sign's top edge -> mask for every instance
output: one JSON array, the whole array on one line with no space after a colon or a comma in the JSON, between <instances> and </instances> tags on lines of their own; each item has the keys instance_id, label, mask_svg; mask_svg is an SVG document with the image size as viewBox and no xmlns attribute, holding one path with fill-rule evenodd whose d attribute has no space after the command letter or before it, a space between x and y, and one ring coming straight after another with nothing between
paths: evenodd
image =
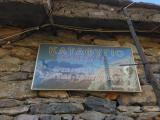
<instances>
[{"instance_id":1,"label":"sign's top edge","mask_svg":"<svg viewBox=\"0 0 160 120\"><path fill-rule=\"evenodd\" d=\"M127 47L113 46L99 45L95 45L83 44L85 45L79 44L64 44L50 43L40 43L39 46L46 44L47 45L51 45L64 46L80 46L84 47L82 46L95 47L100 47L113 48L122 48L131 49L133 48Z\"/></svg>"}]
</instances>

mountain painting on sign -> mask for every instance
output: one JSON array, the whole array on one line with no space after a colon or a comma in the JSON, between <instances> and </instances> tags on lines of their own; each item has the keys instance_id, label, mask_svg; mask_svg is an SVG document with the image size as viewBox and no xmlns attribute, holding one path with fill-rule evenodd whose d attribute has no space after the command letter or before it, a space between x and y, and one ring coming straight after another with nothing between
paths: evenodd
<instances>
[{"instance_id":1,"label":"mountain painting on sign","mask_svg":"<svg viewBox=\"0 0 160 120\"><path fill-rule=\"evenodd\" d=\"M45 44L41 44L39 48L33 80L31 89L34 90L74 90L97 91L111 91L134 92L140 92L141 90L137 73L136 66L130 65L128 64L134 64L134 61L131 48L111 47L100 46L86 45L65 45Z\"/></svg>"}]
</instances>

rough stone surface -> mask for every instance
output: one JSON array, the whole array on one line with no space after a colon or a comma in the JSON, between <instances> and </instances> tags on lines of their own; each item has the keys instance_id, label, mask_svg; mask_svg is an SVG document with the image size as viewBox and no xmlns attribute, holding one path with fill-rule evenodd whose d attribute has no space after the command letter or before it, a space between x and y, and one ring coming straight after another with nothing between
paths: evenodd
<instances>
[{"instance_id":1,"label":"rough stone surface","mask_svg":"<svg viewBox=\"0 0 160 120\"><path fill-rule=\"evenodd\" d=\"M114 116L106 117L105 120L135 120L133 118L126 116L118 116L112 115Z\"/></svg>"},{"instance_id":2,"label":"rough stone surface","mask_svg":"<svg viewBox=\"0 0 160 120\"><path fill-rule=\"evenodd\" d=\"M60 38L61 37L69 39L77 39L77 34L74 32L63 30L58 30L57 34Z\"/></svg>"},{"instance_id":3,"label":"rough stone surface","mask_svg":"<svg viewBox=\"0 0 160 120\"><path fill-rule=\"evenodd\" d=\"M61 115L62 120L73 120L73 116L69 114L65 114Z\"/></svg>"},{"instance_id":4,"label":"rough stone surface","mask_svg":"<svg viewBox=\"0 0 160 120\"><path fill-rule=\"evenodd\" d=\"M120 46L119 42L117 41L106 40L100 39L95 39L94 42L96 45L100 45L111 46L116 46L116 47Z\"/></svg>"},{"instance_id":5,"label":"rough stone surface","mask_svg":"<svg viewBox=\"0 0 160 120\"><path fill-rule=\"evenodd\" d=\"M73 114L71 113L80 113L84 111L84 106L83 108L82 104L74 103L51 103L49 104L40 104L32 105L30 109L30 112L33 114L40 114L38 113L42 114L46 114L57 113L55 114L65 113L65 114L69 113Z\"/></svg>"},{"instance_id":6,"label":"rough stone surface","mask_svg":"<svg viewBox=\"0 0 160 120\"><path fill-rule=\"evenodd\" d=\"M61 117L58 115L40 115L39 118L39 120L61 120Z\"/></svg>"},{"instance_id":7,"label":"rough stone surface","mask_svg":"<svg viewBox=\"0 0 160 120\"><path fill-rule=\"evenodd\" d=\"M93 111L87 111L79 115L80 117L81 118L87 120L103 120L104 119L106 115L99 112Z\"/></svg>"},{"instance_id":8,"label":"rough stone surface","mask_svg":"<svg viewBox=\"0 0 160 120\"><path fill-rule=\"evenodd\" d=\"M59 98L64 98L68 97L68 95L66 91L40 91L38 95L41 97L46 97Z\"/></svg>"},{"instance_id":9,"label":"rough stone surface","mask_svg":"<svg viewBox=\"0 0 160 120\"><path fill-rule=\"evenodd\" d=\"M11 63L0 63L0 72L15 72L20 71L20 65L15 64Z\"/></svg>"},{"instance_id":10,"label":"rough stone surface","mask_svg":"<svg viewBox=\"0 0 160 120\"><path fill-rule=\"evenodd\" d=\"M27 112L29 110L29 106L19 106L19 107L5 108L0 108L0 114L11 115L15 115Z\"/></svg>"},{"instance_id":11,"label":"rough stone surface","mask_svg":"<svg viewBox=\"0 0 160 120\"><path fill-rule=\"evenodd\" d=\"M1 58L9 54L9 50L1 48L0 49L0 58Z\"/></svg>"},{"instance_id":12,"label":"rough stone surface","mask_svg":"<svg viewBox=\"0 0 160 120\"><path fill-rule=\"evenodd\" d=\"M29 48L20 47L16 47L12 49L11 54L13 56L15 56L22 59L29 60L35 60L36 56L36 52Z\"/></svg>"},{"instance_id":13,"label":"rough stone surface","mask_svg":"<svg viewBox=\"0 0 160 120\"><path fill-rule=\"evenodd\" d=\"M142 109L144 112L160 112L160 107L156 106L143 106Z\"/></svg>"},{"instance_id":14,"label":"rough stone surface","mask_svg":"<svg viewBox=\"0 0 160 120\"><path fill-rule=\"evenodd\" d=\"M142 93L128 94L124 94L120 95L120 97L118 101L119 101L119 104L124 105L136 105L134 104L143 105L156 105L157 101L155 94L151 85L143 85L142 88Z\"/></svg>"},{"instance_id":15,"label":"rough stone surface","mask_svg":"<svg viewBox=\"0 0 160 120\"><path fill-rule=\"evenodd\" d=\"M157 117L160 116L160 112L148 112L144 113L140 113L138 119L136 120L153 120Z\"/></svg>"},{"instance_id":16,"label":"rough stone surface","mask_svg":"<svg viewBox=\"0 0 160 120\"><path fill-rule=\"evenodd\" d=\"M17 64L18 65L23 63L23 61L16 57L8 56L6 56L0 59L0 63L6 63Z\"/></svg>"},{"instance_id":17,"label":"rough stone surface","mask_svg":"<svg viewBox=\"0 0 160 120\"><path fill-rule=\"evenodd\" d=\"M56 44L60 42L57 40L58 38L54 36L44 32L43 34L33 34L33 35L26 38L20 41L18 41L15 43L13 44L15 45L23 47L27 47L38 48L40 44L41 42L41 44L44 43L56 43Z\"/></svg>"},{"instance_id":18,"label":"rough stone surface","mask_svg":"<svg viewBox=\"0 0 160 120\"><path fill-rule=\"evenodd\" d=\"M13 120L13 117L8 116L4 115L0 115L0 120Z\"/></svg>"},{"instance_id":19,"label":"rough stone surface","mask_svg":"<svg viewBox=\"0 0 160 120\"><path fill-rule=\"evenodd\" d=\"M140 107L141 106L118 106L117 109L121 112L128 112L126 111L135 112L141 112Z\"/></svg>"},{"instance_id":20,"label":"rough stone surface","mask_svg":"<svg viewBox=\"0 0 160 120\"><path fill-rule=\"evenodd\" d=\"M28 72L34 72L35 64L35 62L31 61L28 61L24 62L24 63L21 67L21 71Z\"/></svg>"},{"instance_id":21,"label":"rough stone surface","mask_svg":"<svg viewBox=\"0 0 160 120\"><path fill-rule=\"evenodd\" d=\"M116 102L112 101L108 100L110 99L106 99L106 100L101 98L95 97L89 96L91 97L86 98L85 105L88 109L89 110L93 110L98 112L107 113L111 113L115 111L116 107Z\"/></svg>"},{"instance_id":22,"label":"rough stone surface","mask_svg":"<svg viewBox=\"0 0 160 120\"><path fill-rule=\"evenodd\" d=\"M38 116L34 115L20 114L22 115L18 115L14 120L39 120ZM44 119L47 120L49 119ZM52 120L51 118L50 120Z\"/></svg>"},{"instance_id":23,"label":"rough stone surface","mask_svg":"<svg viewBox=\"0 0 160 120\"><path fill-rule=\"evenodd\" d=\"M9 98L22 99L31 97L35 97L36 96L36 92L32 91L31 92L30 86L31 88L31 81L23 81L19 82L15 81L13 82L0 82L0 87L1 89L0 94L0 98Z\"/></svg>"},{"instance_id":24,"label":"rough stone surface","mask_svg":"<svg viewBox=\"0 0 160 120\"><path fill-rule=\"evenodd\" d=\"M0 80L7 81L17 80L21 81L22 80L26 80L28 77L28 73L20 72L14 72L16 73L11 73L6 75L2 77L0 77Z\"/></svg>"},{"instance_id":25,"label":"rough stone surface","mask_svg":"<svg viewBox=\"0 0 160 120\"><path fill-rule=\"evenodd\" d=\"M25 103L28 104L36 104L45 103L49 103L62 102L69 102L69 100L68 99L64 99L52 98L30 98L26 100Z\"/></svg>"},{"instance_id":26,"label":"rough stone surface","mask_svg":"<svg viewBox=\"0 0 160 120\"><path fill-rule=\"evenodd\" d=\"M0 99L0 108L5 108L18 106L24 104L22 103L24 102L13 99Z\"/></svg>"}]
</instances>

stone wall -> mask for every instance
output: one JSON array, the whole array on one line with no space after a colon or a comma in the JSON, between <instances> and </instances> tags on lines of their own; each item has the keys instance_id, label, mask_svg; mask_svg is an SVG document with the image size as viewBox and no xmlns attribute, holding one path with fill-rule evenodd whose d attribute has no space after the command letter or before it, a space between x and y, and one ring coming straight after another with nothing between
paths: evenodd
<instances>
[{"instance_id":1,"label":"stone wall","mask_svg":"<svg viewBox=\"0 0 160 120\"><path fill-rule=\"evenodd\" d=\"M90 92L48 91L31 91L31 85L32 79L39 42L40 43L73 44L85 44L113 46L118 46L131 47L133 51L136 62L140 62L140 58L134 45L132 44L130 36L126 35L107 35L104 37L93 35L86 34L82 36L78 37L76 33L69 31L59 30L57 33L57 37L53 36L51 33L45 32L34 33L34 34L20 41L10 44L5 45L0 48L0 120L135 120L160 120L160 109L157 104L158 99L157 99L152 86L146 81L143 70L143 66L138 66L138 72L143 93L124 93L102 92ZM140 36L140 38L144 51L147 56L147 59L151 62L156 62L157 64L152 64L152 70L158 85L160 88L160 43L159 38L151 38ZM15 28L4 28L0 30L0 36L4 36L3 37L21 30Z\"/></svg>"}]
</instances>

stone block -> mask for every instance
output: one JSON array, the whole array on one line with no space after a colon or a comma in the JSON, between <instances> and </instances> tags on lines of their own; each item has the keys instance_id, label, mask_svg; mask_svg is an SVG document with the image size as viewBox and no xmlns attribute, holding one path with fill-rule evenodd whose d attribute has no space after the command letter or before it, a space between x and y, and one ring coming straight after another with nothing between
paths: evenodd
<instances>
[{"instance_id":1,"label":"stone block","mask_svg":"<svg viewBox=\"0 0 160 120\"><path fill-rule=\"evenodd\" d=\"M127 116L123 116L117 115L118 116L114 115L112 115L110 116L105 118L105 120L135 120L132 118Z\"/></svg>"},{"instance_id":2,"label":"stone block","mask_svg":"<svg viewBox=\"0 0 160 120\"><path fill-rule=\"evenodd\" d=\"M155 57L160 55L160 49L154 48L149 48L144 50L145 55L150 56L154 56Z\"/></svg>"},{"instance_id":3,"label":"stone block","mask_svg":"<svg viewBox=\"0 0 160 120\"><path fill-rule=\"evenodd\" d=\"M94 39L94 44L99 45L107 46L112 47L119 47L120 45L121 44L117 41L106 40L108 39L105 40L101 39Z\"/></svg>"},{"instance_id":4,"label":"stone block","mask_svg":"<svg viewBox=\"0 0 160 120\"><path fill-rule=\"evenodd\" d=\"M141 44L143 48L160 48L160 44L156 43L157 42L147 41L143 40L143 42L141 39Z\"/></svg>"},{"instance_id":5,"label":"stone block","mask_svg":"<svg viewBox=\"0 0 160 120\"><path fill-rule=\"evenodd\" d=\"M28 77L28 73L20 72L15 72L11 73L4 75L6 76L0 77L0 80L5 81L19 80L17 81L26 80Z\"/></svg>"},{"instance_id":6,"label":"stone block","mask_svg":"<svg viewBox=\"0 0 160 120\"><path fill-rule=\"evenodd\" d=\"M30 113L33 114L67 114L80 113L84 111L84 108L82 104L74 103L52 103L48 104L37 104L31 105L30 109Z\"/></svg>"},{"instance_id":7,"label":"stone block","mask_svg":"<svg viewBox=\"0 0 160 120\"><path fill-rule=\"evenodd\" d=\"M21 70L21 71L26 72L34 72L35 64L35 62L33 61L25 61L23 65L22 63Z\"/></svg>"},{"instance_id":8,"label":"stone block","mask_svg":"<svg viewBox=\"0 0 160 120\"><path fill-rule=\"evenodd\" d=\"M35 104L48 103L62 102L69 102L69 100L67 99L60 99L56 98L58 99L54 98L42 98L36 97L38 98L30 98L25 101L26 104Z\"/></svg>"},{"instance_id":9,"label":"stone block","mask_svg":"<svg viewBox=\"0 0 160 120\"><path fill-rule=\"evenodd\" d=\"M41 91L37 94L41 97L52 98L67 98L68 97L68 93L65 91Z\"/></svg>"},{"instance_id":10,"label":"stone block","mask_svg":"<svg viewBox=\"0 0 160 120\"><path fill-rule=\"evenodd\" d=\"M122 44L124 44L126 42L130 42L131 44L132 40L131 36L125 35L126 36L122 35L117 35L115 36L118 41Z\"/></svg>"},{"instance_id":11,"label":"stone block","mask_svg":"<svg viewBox=\"0 0 160 120\"><path fill-rule=\"evenodd\" d=\"M77 34L75 32L64 30L58 30L57 33L58 36L63 38L70 39L77 39Z\"/></svg>"},{"instance_id":12,"label":"stone block","mask_svg":"<svg viewBox=\"0 0 160 120\"><path fill-rule=\"evenodd\" d=\"M147 61L153 63L157 63L158 61L159 60L155 57L151 56L146 56Z\"/></svg>"},{"instance_id":13,"label":"stone block","mask_svg":"<svg viewBox=\"0 0 160 120\"><path fill-rule=\"evenodd\" d=\"M156 120L154 119L160 115L160 112L146 112L144 113L140 113L138 118L135 120Z\"/></svg>"},{"instance_id":14,"label":"stone block","mask_svg":"<svg viewBox=\"0 0 160 120\"><path fill-rule=\"evenodd\" d=\"M143 85L142 87L142 91L141 93L129 94L121 94L119 98L119 100L118 100L120 105L156 105L157 103L156 95L155 94L151 85Z\"/></svg>"},{"instance_id":15,"label":"stone block","mask_svg":"<svg viewBox=\"0 0 160 120\"><path fill-rule=\"evenodd\" d=\"M29 110L29 106L17 106L19 107L5 108L0 108L0 114L9 115L15 115L24 113L28 111Z\"/></svg>"},{"instance_id":16,"label":"stone block","mask_svg":"<svg viewBox=\"0 0 160 120\"><path fill-rule=\"evenodd\" d=\"M34 115L22 114L17 116L16 116L14 120L39 120L38 116ZM47 119L46 119L44 120L49 120ZM51 120L51 119L50 118L50 120Z\"/></svg>"},{"instance_id":17,"label":"stone block","mask_svg":"<svg viewBox=\"0 0 160 120\"><path fill-rule=\"evenodd\" d=\"M13 120L13 117L4 115L0 115L0 120Z\"/></svg>"},{"instance_id":18,"label":"stone block","mask_svg":"<svg viewBox=\"0 0 160 120\"><path fill-rule=\"evenodd\" d=\"M115 112L116 106L116 102L114 101L109 101L111 100L107 99L106 100L101 98L90 96L91 97L87 97L85 103L86 108L89 110L91 110L104 113L110 113Z\"/></svg>"},{"instance_id":19,"label":"stone block","mask_svg":"<svg viewBox=\"0 0 160 120\"><path fill-rule=\"evenodd\" d=\"M137 113L141 112L141 110L140 106L118 106L117 109L121 112L133 112Z\"/></svg>"},{"instance_id":20,"label":"stone block","mask_svg":"<svg viewBox=\"0 0 160 120\"><path fill-rule=\"evenodd\" d=\"M18 65L23 63L23 60L21 60L18 58L10 56L6 56L0 59L0 63L7 63L18 64Z\"/></svg>"},{"instance_id":21,"label":"stone block","mask_svg":"<svg viewBox=\"0 0 160 120\"><path fill-rule=\"evenodd\" d=\"M39 115L39 119L37 120L61 120L61 116L57 115L49 115L45 114L47 115L43 114L45 115L41 114L43 115Z\"/></svg>"},{"instance_id":22,"label":"stone block","mask_svg":"<svg viewBox=\"0 0 160 120\"><path fill-rule=\"evenodd\" d=\"M0 99L0 108L5 108L12 107L19 106L23 104L23 102L18 100L12 99Z\"/></svg>"},{"instance_id":23,"label":"stone block","mask_svg":"<svg viewBox=\"0 0 160 120\"><path fill-rule=\"evenodd\" d=\"M20 71L20 65L9 63L0 63L0 72L15 72Z\"/></svg>"},{"instance_id":24,"label":"stone block","mask_svg":"<svg viewBox=\"0 0 160 120\"><path fill-rule=\"evenodd\" d=\"M142 109L144 112L160 112L160 107L158 106L143 106Z\"/></svg>"},{"instance_id":25,"label":"stone block","mask_svg":"<svg viewBox=\"0 0 160 120\"><path fill-rule=\"evenodd\" d=\"M0 58L1 58L9 54L10 52L10 51L6 49L0 48Z\"/></svg>"},{"instance_id":26,"label":"stone block","mask_svg":"<svg viewBox=\"0 0 160 120\"><path fill-rule=\"evenodd\" d=\"M36 56L36 54L37 52L29 48L21 47L16 47L11 50L11 55L25 60L35 60Z\"/></svg>"},{"instance_id":27,"label":"stone block","mask_svg":"<svg viewBox=\"0 0 160 120\"><path fill-rule=\"evenodd\" d=\"M82 113L78 116L81 116L79 117L85 120L104 120L104 119L106 115L102 113L94 111L85 111L87 112Z\"/></svg>"},{"instance_id":28,"label":"stone block","mask_svg":"<svg viewBox=\"0 0 160 120\"><path fill-rule=\"evenodd\" d=\"M31 81L19 81L21 82L17 81L12 82L14 81L10 82L0 82L0 86L1 90L0 94L0 98L8 98L23 99L31 97L30 98L37 96L35 95L37 95L36 92L32 91L31 90Z\"/></svg>"},{"instance_id":29,"label":"stone block","mask_svg":"<svg viewBox=\"0 0 160 120\"><path fill-rule=\"evenodd\" d=\"M62 120L73 120L73 116L69 114L65 114L61 115Z\"/></svg>"}]
</instances>

